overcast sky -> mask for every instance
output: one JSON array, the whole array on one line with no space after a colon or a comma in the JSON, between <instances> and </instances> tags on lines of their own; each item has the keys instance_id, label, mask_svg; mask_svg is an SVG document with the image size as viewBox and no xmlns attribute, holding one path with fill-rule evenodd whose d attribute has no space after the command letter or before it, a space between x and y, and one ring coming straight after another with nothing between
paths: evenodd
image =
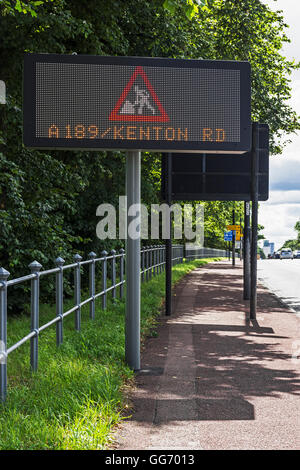
<instances>
[{"instance_id":1,"label":"overcast sky","mask_svg":"<svg viewBox=\"0 0 300 470\"><path fill-rule=\"evenodd\" d=\"M294 225L300 218L300 134L293 134L288 137L293 141L284 150L282 155L270 157L270 196L268 201L260 203L259 218L259 223L265 227L264 233L265 237L271 241L275 242L275 249L279 249L287 239L296 238L296 233L294 230ZM266 4L273 10L282 10L286 22L290 27L285 31L292 42L285 45L282 53L288 58L300 61L300 0L262 0ZM297 113L300 114L300 69L292 74L292 98L290 104Z\"/></svg>"}]
</instances>

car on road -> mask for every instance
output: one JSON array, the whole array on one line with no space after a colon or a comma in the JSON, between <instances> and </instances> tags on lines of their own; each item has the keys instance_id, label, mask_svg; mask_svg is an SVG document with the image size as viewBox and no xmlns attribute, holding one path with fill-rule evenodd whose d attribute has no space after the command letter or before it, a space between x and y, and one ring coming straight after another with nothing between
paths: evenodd
<instances>
[{"instance_id":1,"label":"car on road","mask_svg":"<svg viewBox=\"0 0 300 470\"><path fill-rule=\"evenodd\" d=\"M300 258L300 250L295 250L293 253L294 260L296 258Z\"/></svg>"},{"instance_id":2,"label":"car on road","mask_svg":"<svg viewBox=\"0 0 300 470\"><path fill-rule=\"evenodd\" d=\"M276 251L273 255L274 259L280 259L280 250Z\"/></svg>"},{"instance_id":3,"label":"car on road","mask_svg":"<svg viewBox=\"0 0 300 470\"><path fill-rule=\"evenodd\" d=\"M280 253L280 257L281 261L283 259L293 259L293 253L291 249L289 248L283 248Z\"/></svg>"}]
</instances>

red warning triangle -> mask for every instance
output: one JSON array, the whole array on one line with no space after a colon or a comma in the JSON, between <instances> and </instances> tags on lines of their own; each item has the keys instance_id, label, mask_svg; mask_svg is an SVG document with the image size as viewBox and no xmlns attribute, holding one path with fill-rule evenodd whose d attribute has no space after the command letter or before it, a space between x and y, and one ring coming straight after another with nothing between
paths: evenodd
<instances>
[{"instance_id":1,"label":"red warning triangle","mask_svg":"<svg viewBox=\"0 0 300 470\"><path fill-rule=\"evenodd\" d=\"M145 72L141 66L137 66L134 72L122 93L116 105L109 116L109 120L116 121L130 121L159 122L165 122L169 121L169 117L164 109L153 88ZM148 92L135 87L136 101L133 103L126 99L134 84L138 76L140 75L160 113L159 115L154 115L155 111L148 99L150 97ZM148 109L149 113L153 113L145 116L142 112L144 108Z\"/></svg>"}]
</instances>

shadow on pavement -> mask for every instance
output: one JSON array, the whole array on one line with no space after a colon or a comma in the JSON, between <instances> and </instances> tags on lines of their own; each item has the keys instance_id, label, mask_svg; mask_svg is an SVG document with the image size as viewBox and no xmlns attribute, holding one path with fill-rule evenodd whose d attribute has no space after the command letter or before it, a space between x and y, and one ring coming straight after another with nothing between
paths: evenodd
<instances>
[{"instance_id":1,"label":"shadow on pavement","mask_svg":"<svg viewBox=\"0 0 300 470\"><path fill-rule=\"evenodd\" d=\"M221 272L216 272L216 268L212 265L201 278L190 276L178 286L174 300L174 312L168 325L162 317L158 337L149 339L144 356L144 371L137 376L138 390L133 399L134 411L133 420L140 422L151 422L157 425L171 421L212 420L255 420L254 406L248 401L255 397L268 397L279 398L283 394L298 395L300 383L298 376L289 365L291 356L278 347L280 341L289 338L281 334L277 334L271 326L264 326L257 321L247 319L248 303L242 300L241 289L241 269L232 274L232 267L227 265L220 266ZM283 307L274 295L260 287L258 304L260 314L266 315L283 312ZM187 347L186 339L190 333L192 340L192 356ZM172 335L172 345L168 344L170 331ZM231 270L230 276L226 276L225 270Z\"/></svg>"},{"instance_id":2,"label":"shadow on pavement","mask_svg":"<svg viewBox=\"0 0 300 470\"><path fill-rule=\"evenodd\" d=\"M195 356L194 362L190 364L189 377L175 367L168 370L169 377L161 378L163 374L163 364L166 358L166 354L156 355L152 350L151 363L161 365L152 369L149 365L147 381L142 372L137 378L139 388L147 398L136 396L134 400L135 413L133 419L137 421L148 421L157 424L170 421L211 420L251 420L255 419L254 407L248 400L255 396L266 397L278 397L282 394L299 394L300 382L296 374L290 370L274 368L274 362L290 360L290 355L274 350L274 344L270 345L255 342L244 335L237 337L237 333L247 332L244 326L208 324L204 325L172 325L173 333L176 337L176 329L180 330L181 335L185 329L192 328L193 341ZM177 341L174 353L174 363L179 362L185 354L185 345ZM161 381L158 390L152 383L160 378ZM269 332L270 328L261 328L265 332ZM152 339L152 344L159 339ZM231 337L227 332L234 333Z\"/></svg>"}]
</instances>

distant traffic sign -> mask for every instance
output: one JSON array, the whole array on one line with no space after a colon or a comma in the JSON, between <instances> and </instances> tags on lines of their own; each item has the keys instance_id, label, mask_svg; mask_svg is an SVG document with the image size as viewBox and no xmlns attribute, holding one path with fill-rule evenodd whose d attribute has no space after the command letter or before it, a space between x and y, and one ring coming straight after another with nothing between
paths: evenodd
<instances>
[{"instance_id":1,"label":"distant traffic sign","mask_svg":"<svg viewBox=\"0 0 300 470\"><path fill-rule=\"evenodd\" d=\"M224 201L251 201L251 152L247 152L237 159L236 155L214 154L202 154L197 155L189 153L184 154L180 153L172 153L172 198L174 201L178 200L189 201L193 200L200 201L211 201L215 200ZM267 200L269 196L269 130L268 125L263 124L259 124L260 145L259 150L258 191L258 200L263 201ZM163 156L162 163L162 198L164 199L166 179L165 174L165 156Z\"/></svg>"},{"instance_id":2,"label":"distant traffic sign","mask_svg":"<svg viewBox=\"0 0 300 470\"><path fill-rule=\"evenodd\" d=\"M239 225L227 225L227 230L241 231L240 230L241 226Z\"/></svg>"},{"instance_id":3,"label":"distant traffic sign","mask_svg":"<svg viewBox=\"0 0 300 470\"><path fill-rule=\"evenodd\" d=\"M0 80L0 104L6 104L6 86L4 81Z\"/></svg>"},{"instance_id":4,"label":"distant traffic sign","mask_svg":"<svg viewBox=\"0 0 300 470\"><path fill-rule=\"evenodd\" d=\"M24 142L27 147L79 149L111 149L229 153L243 153L249 150L251 145L250 94L250 67L249 62L191 60L152 58L88 56L82 55L26 54L24 62Z\"/></svg>"}]
</instances>

